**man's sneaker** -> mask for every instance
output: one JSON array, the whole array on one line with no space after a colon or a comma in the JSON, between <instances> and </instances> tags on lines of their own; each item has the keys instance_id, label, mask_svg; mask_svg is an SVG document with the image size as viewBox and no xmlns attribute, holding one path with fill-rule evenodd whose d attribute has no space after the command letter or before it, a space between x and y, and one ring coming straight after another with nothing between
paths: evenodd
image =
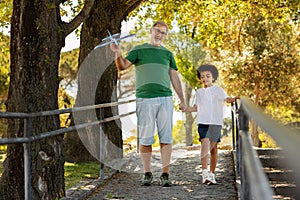
<instances>
[{"instance_id":1,"label":"man's sneaker","mask_svg":"<svg viewBox=\"0 0 300 200\"><path fill-rule=\"evenodd\" d=\"M142 184L140 185L145 186L150 186L153 178L153 176L151 172L146 172L144 175L142 182Z\"/></svg>"},{"instance_id":2,"label":"man's sneaker","mask_svg":"<svg viewBox=\"0 0 300 200\"><path fill-rule=\"evenodd\" d=\"M160 182L162 187L170 187L172 184L170 180L169 179L169 174L167 173L162 173L162 175L160 177Z\"/></svg>"},{"instance_id":3,"label":"man's sneaker","mask_svg":"<svg viewBox=\"0 0 300 200\"><path fill-rule=\"evenodd\" d=\"M209 181L210 181L209 185L216 184L217 183L215 179L215 174L211 172L209 172Z\"/></svg>"},{"instance_id":4,"label":"man's sneaker","mask_svg":"<svg viewBox=\"0 0 300 200\"><path fill-rule=\"evenodd\" d=\"M204 184L208 184L210 182L209 179L209 173L207 169L204 169L202 172L202 183Z\"/></svg>"}]
</instances>

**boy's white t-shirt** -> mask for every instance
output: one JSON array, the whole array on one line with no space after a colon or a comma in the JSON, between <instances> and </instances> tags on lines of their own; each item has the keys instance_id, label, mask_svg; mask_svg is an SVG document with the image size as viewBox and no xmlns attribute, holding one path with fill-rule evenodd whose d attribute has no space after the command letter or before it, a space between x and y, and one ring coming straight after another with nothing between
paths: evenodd
<instances>
[{"instance_id":1,"label":"boy's white t-shirt","mask_svg":"<svg viewBox=\"0 0 300 200\"><path fill-rule=\"evenodd\" d=\"M212 85L214 86L205 88L201 88L196 91L197 116L196 120L197 124L208 124L219 125L223 126L223 105L224 101L228 96L224 90L221 87Z\"/></svg>"}]
</instances>

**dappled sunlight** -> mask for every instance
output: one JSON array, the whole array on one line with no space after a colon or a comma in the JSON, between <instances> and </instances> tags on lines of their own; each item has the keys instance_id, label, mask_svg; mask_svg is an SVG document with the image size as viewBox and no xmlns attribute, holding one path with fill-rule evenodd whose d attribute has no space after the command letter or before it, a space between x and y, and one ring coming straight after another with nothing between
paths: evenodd
<instances>
[{"instance_id":1,"label":"dappled sunlight","mask_svg":"<svg viewBox=\"0 0 300 200\"><path fill-rule=\"evenodd\" d=\"M65 170L65 174L66 188L69 188L77 184L85 179L97 179L99 176L100 166L99 162L81 163L74 163L66 162L64 166Z\"/></svg>"},{"instance_id":2,"label":"dappled sunlight","mask_svg":"<svg viewBox=\"0 0 300 200\"><path fill-rule=\"evenodd\" d=\"M2 173L4 169L3 163L6 157L6 153L0 151L0 178L2 175Z\"/></svg>"}]
</instances>

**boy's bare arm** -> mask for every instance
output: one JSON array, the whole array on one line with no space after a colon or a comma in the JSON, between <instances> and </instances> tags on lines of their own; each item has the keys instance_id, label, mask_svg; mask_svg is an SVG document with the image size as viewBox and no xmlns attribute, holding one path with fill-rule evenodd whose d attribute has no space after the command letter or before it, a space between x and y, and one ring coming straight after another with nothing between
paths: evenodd
<instances>
[{"instance_id":1,"label":"boy's bare arm","mask_svg":"<svg viewBox=\"0 0 300 200\"><path fill-rule=\"evenodd\" d=\"M195 105L192 107L187 107L185 111L183 112L197 112L197 106Z\"/></svg>"},{"instance_id":2,"label":"boy's bare arm","mask_svg":"<svg viewBox=\"0 0 300 200\"><path fill-rule=\"evenodd\" d=\"M224 100L228 103L231 103L237 101L235 100L240 99L240 97L228 97Z\"/></svg>"}]
</instances>

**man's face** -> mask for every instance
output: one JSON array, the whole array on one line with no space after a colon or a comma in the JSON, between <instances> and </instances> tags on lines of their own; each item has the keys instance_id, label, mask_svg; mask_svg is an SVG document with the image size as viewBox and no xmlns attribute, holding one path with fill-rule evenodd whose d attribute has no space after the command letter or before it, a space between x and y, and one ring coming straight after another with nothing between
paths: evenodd
<instances>
[{"instance_id":1,"label":"man's face","mask_svg":"<svg viewBox=\"0 0 300 200\"><path fill-rule=\"evenodd\" d=\"M150 37L150 42L151 44L156 46L160 46L163 41L167 35L167 28L164 26L159 24L154 27L150 29L151 39Z\"/></svg>"}]
</instances>

